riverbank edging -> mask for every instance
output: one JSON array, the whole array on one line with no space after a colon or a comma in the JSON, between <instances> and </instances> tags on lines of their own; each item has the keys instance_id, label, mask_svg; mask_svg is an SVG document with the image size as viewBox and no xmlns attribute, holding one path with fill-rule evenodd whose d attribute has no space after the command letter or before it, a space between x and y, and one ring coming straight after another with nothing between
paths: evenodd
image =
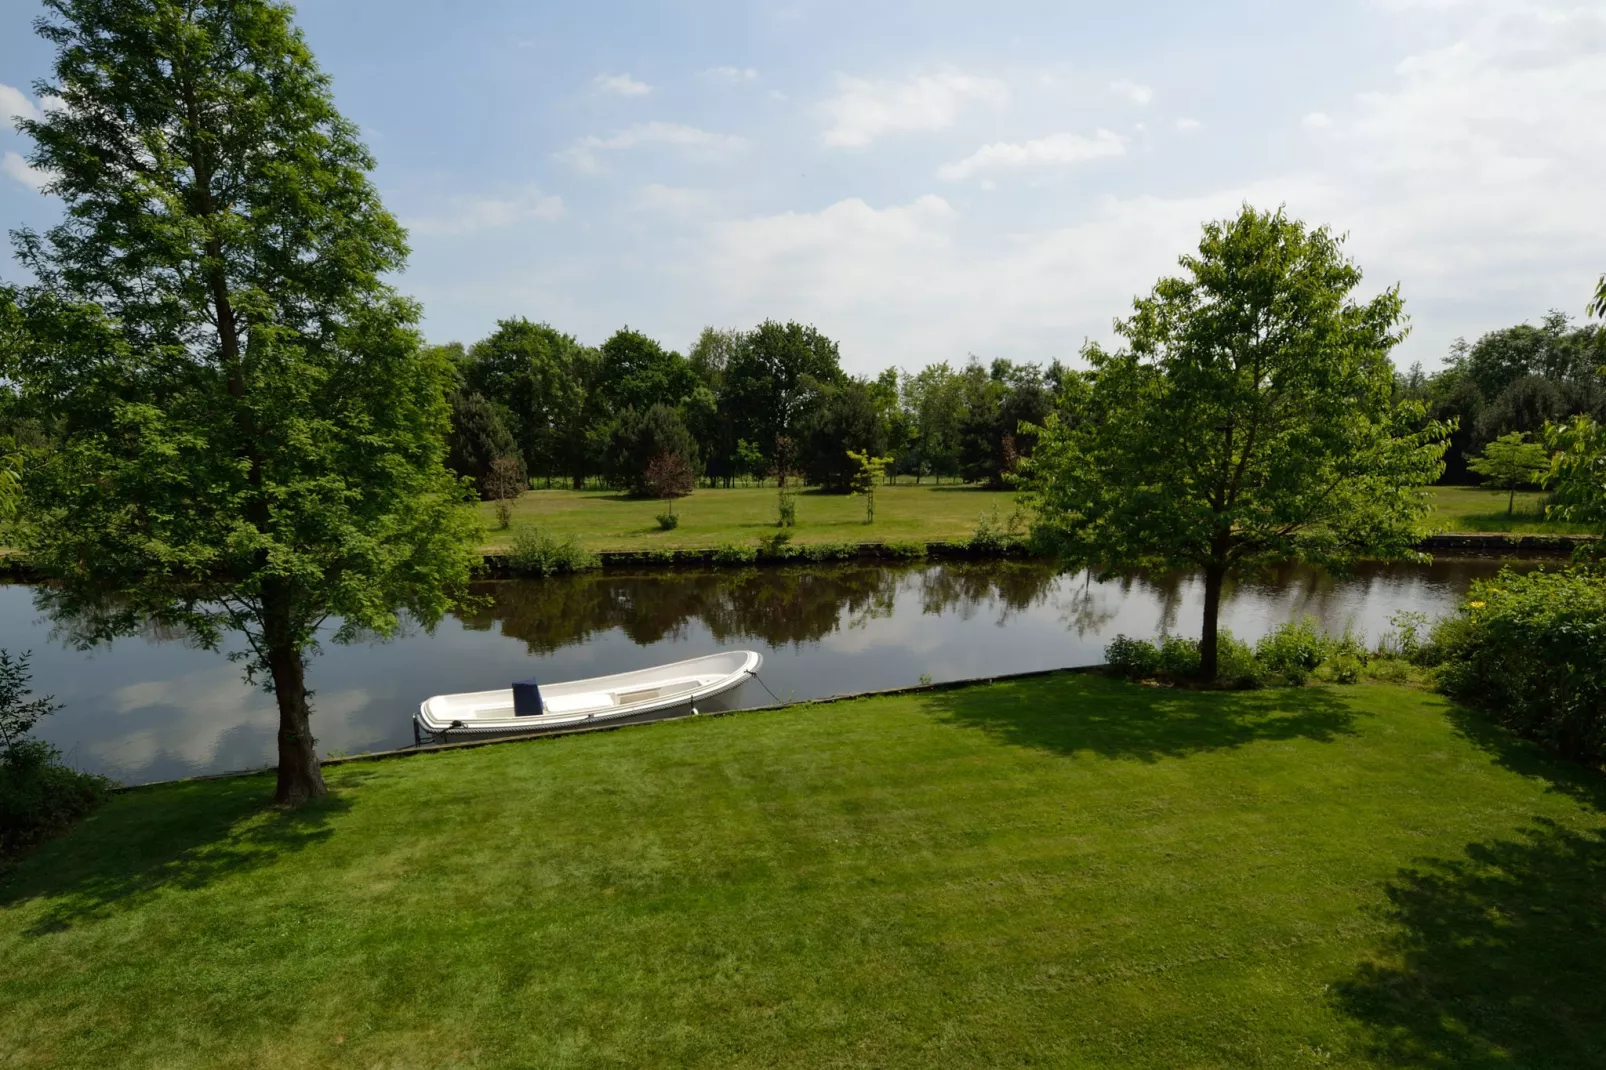
<instances>
[{"instance_id":1,"label":"riverbank edging","mask_svg":"<svg viewBox=\"0 0 1606 1070\"><path fill-rule=\"evenodd\" d=\"M860 699L957 690L994 683L1052 676L1094 673L1104 670L1104 664L1062 667L850 693L729 710L675 713L645 721L554 729L537 734L422 745L320 759L321 767L403 758L419 755L472 749L503 744L529 744L573 736L625 730L697 717L708 718L836 704ZM257 776L274 775L276 766L261 767L115 787L112 792L120 794L173 785Z\"/></svg>"},{"instance_id":2,"label":"riverbank edging","mask_svg":"<svg viewBox=\"0 0 1606 1070\"><path fill-rule=\"evenodd\" d=\"M870 562L906 562L922 560L965 560L1040 559L1025 540L1007 539L983 542L917 542L790 544L774 549L761 546L743 546L594 552L603 570L696 567L745 567L863 561ZM1420 552L1494 557L1565 556L1597 540L1597 536L1494 533L1443 533L1422 538L1414 548ZM485 571L494 576L518 576L527 574L508 553L485 553Z\"/></svg>"},{"instance_id":3,"label":"riverbank edging","mask_svg":"<svg viewBox=\"0 0 1606 1070\"><path fill-rule=\"evenodd\" d=\"M743 567L853 562L911 562L923 560L959 560L1044 559L1033 553L1025 539L1005 539L984 541L886 542L790 544L775 548L753 545L728 545L715 547L593 552L600 568L605 570L698 567ZM1442 533L1423 538L1413 548L1423 553L1447 553L1484 557L1546 557L1571 555L1581 547L1598 541L1598 536L1495 533ZM494 552L482 554L483 573L498 578L539 575L538 571L518 567L511 554ZM0 556L0 578L36 583L50 578L19 555Z\"/></svg>"}]
</instances>

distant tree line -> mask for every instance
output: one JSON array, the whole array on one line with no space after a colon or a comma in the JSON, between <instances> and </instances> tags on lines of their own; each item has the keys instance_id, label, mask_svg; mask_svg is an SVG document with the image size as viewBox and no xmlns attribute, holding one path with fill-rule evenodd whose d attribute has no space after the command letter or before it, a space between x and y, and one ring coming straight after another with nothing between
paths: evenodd
<instances>
[{"instance_id":1,"label":"distant tree line","mask_svg":"<svg viewBox=\"0 0 1606 1070\"><path fill-rule=\"evenodd\" d=\"M501 321L490 336L468 347L456 343L438 347L457 371L449 458L451 466L487 492L487 477L496 458L514 456L534 485L581 487L598 482L634 493L648 493L648 468L660 457L680 458L705 485L730 486L741 480L797 478L834 492L848 492L856 470L848 451L893 457L887 476L921 481L951 479L1000 486L1033 449L1033 437L1021 424L1041 425L1075 377L1057 362L1047 366L972 359L960 368L937 362L911 374L892 367L873 379L843 372L837 343L809 325L767 321L748 331L706 328L686 356L629 327L595 348L548 325L515 318Z\"/></svg>"},{"instance_id":2,"label":"distant tree line","mask_svg":"<svg viewBox=\"0 0 1606 1070\"><path fill-rule=\"evenodd\" d=\"M1515 432L1539 437L1547 424L1562 424L1575 416L1588 416L1598 423L1606 420L1606 330L1594 323L1575 327L1565 313L1552 310L1538 327L1527 323L1492 331L1469 344L1463 338L1454 344L1442 370L1427 376L1418 363L1396 377L1396 395L1403 399L1421 400L1433 419L1458 421L1445 456L1444 483L1471 483L1479 481L1470 465L1489 445Z\"/></svg>"}]
</instances>

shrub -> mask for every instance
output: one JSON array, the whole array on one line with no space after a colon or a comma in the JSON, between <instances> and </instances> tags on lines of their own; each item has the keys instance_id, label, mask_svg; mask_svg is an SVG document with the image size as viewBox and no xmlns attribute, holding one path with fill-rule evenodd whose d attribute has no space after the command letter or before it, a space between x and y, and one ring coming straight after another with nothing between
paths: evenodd
<instances>
[{"instance_id":1,"label":"shrub","mask_svg":"<svg viewBox=\"0 0 1606 1070\"><path fill-rule=\"evenodd\" d=\"M559 539L547 532L532 527L522 529L516 534L509 557L510 566L514 571L540 576L577 572L600 567L600 558L595 554L585 550L572 539Z\"/></svg>"},{"instance_id":2,"label":"shrub","mask_svg":"<svg viewBox=\"0 0 1606 1070\"><path fill-rule=\"evenodd\" d=\"M1253 688L1261 686L1264 681L1265 671L1256 656L1254 649L1246 642L1235 637L1225 628L1218 633L1218 681L1227 685L1238 688Z\"/></svg>"},{"instance_id":3,"label":"shrub","mask_svg":"<svg viewBox=\"0 0 1606 1070\"><path fill-rule=\"evenodd\" d=\"M725 564L749 564L755 561L757 556L757 551L755 547L728 542L715 549L713 559L716 563Z\"/></svg>"},{"instance_id":4,"label":"shrub","mask_svg":"<svg viewBox=\"0 0 1606 1070\"><path fill-rule=\"evenodd\" d=\"M1598 761L1606 756L1606 576L1584 570L1519 574L1504 570L1494 579L1475 583L1456 615L1443 619L1433 631L1434 644L1442 658L1438 686L1452 698L1489 713L1496 721L1573 759Z\"/></svg>"},{"instance_id":5,"label":"shrub","mask_svg":"<svg viewBox=\"0 0 1606 1070\"><path fill-rule=\"evenodd\" d=\"M657 514L656 519L660 529L666 531L673 530L678 527L679 518L672 512Z\"/></svg>"},{"instance_id":6,"label":"shrub","mask_svg":"<svg viewBox=\"0 0 1606 1070\"><path fill-rule=\"evenodd\" d=\"M1176 636L1164 636L1158 650L1158 672L1172 681L1197 678L1201 668L1201 656L1198 641Z\"/></svg>"},{"instance_id":7,"label":"shrub","mask_svg":"<svg viewBox=\"0 0 1606 1070\"><path fill-rule=\"evenodd\" d=\"M108 798L113 784L106 778L78 771L61 764L59 750L44 741L28 739L18 741L0 753L0 859L67 830L73 822L93 811Z\"/></svg>"},{"instance_id":8,"label":"shrub","mask_svg":"<svg viewBox=\"0 0 1606 1070\"><path fill-rule=\"evenodd\" d=\"M818 543L800 547L800 554L806 561L813 562L841 561L850 560L858 555L859 545L855 543Z\"/></svg>"},{"instance_id":9,"label":"shrub","mask_svg":"<svg viewBox=\"0 0 1606 1070\"><path fill-rule=\"evenodd\" d=\"M759 539L759 554L764 557L779 560L787 560L802 555L802 548L791 545L792 533L784 529Z\"/></svg>"},{"instance_id":10,"label":"shrub","mask_svg":"<svg viewBox=\"0 0 1606 1070\"><path fill-rule=\"evenodd\" d=\"M1291 621L1279 626L1260 640L1255 649L1255 655L1264 669L1295 685L1303 684L1328 655L1331 643L1323 634L1317 631L1313 618L1306 617L1297 622Z\"/></svg>"},{"instance_id":11,"label":"shrub","mask_svg":"<svg viewBox=\"0 0 1606 1070\"><path fill-rule=\"evenodd\" d=\"M29 653L14 657L0 649L0 859L66 830L72 822L96 808L106 799L113 785L106 778L76 771L60 763L60 752L48 743L26 737L38 720L59 708L51 697L29 699Z\"/></svg>"},{"instance_id":12,"label":"shrub","mask_svg":"<svg viewBox=\"0 0 1606 1070\"><path fill-rule=\"evenodd\" d=\"M1105 665L1111 674L1128 679L1137 680L1154 676L1159 668L1159 651L1154 644L1146 640L1132 638L1120 633L1105 648Z\"/></svg>"},{"instance_id":13,"label":"shrub","mask_svg":"<svg viewBox=\"0 0 1606 1070\"><path fill-rule=\"evenodd\" d=\"M1437 654L1431 641L1425 640L1424 635L1428 629L1428 618L1426 613L1403 611L1393 615L1390 620L1393 629L1381 637L1375 652L1378 657L1401 660L1414 664L1433 664L1437 659Z\"/></svg>"},{"instance_id":14,"label":"shrub","mask_svg":"<svg viewBox=\"0 0 1606 1070\"><path fill-rule=\"evenodd\" d=\"M979 514L975 531L966 543L970 551L982 553L1001 553L1024 545L1023 529L1024 517L1020 510L1013 511L1007 519L1001 519L996 507L990 513Z\"/></svg>"},{"instance_id":15,"label":"shrub","mask_svg":"<svg viewBox=\"0 0 1606 1070\"><path fill-rule=\"evenodd\" d=\"M884 550L888 556L903 559L914 559L926 557L927 551L926 543L921 541L901 540L886 542L883 546Z\"/></svg>"},{"instance_id":16,"label":"shrub","mask_svg":"<svg viewBox=\"0 0 1606 1070\"><path fill-rule=\"evenodd\" d=\"M1412 666L1405 660L1388 657L1373 657L1366 665L1366 673L1375 679L1391 683L1405 683L1412 678Z\"/></svg>"},{"instance_id":17,"label":"shrub","mask_svg":"<svg viewBox=\"0 0 1606 1070\"><path fill-rule=\"evenodd\" d=\"M1332 681L1339 684L1353 684L1358 682L1365 665L1355 654L1346 652L1337 654L1328 660L1325 666Z\"/></svg>"}]
</instances>

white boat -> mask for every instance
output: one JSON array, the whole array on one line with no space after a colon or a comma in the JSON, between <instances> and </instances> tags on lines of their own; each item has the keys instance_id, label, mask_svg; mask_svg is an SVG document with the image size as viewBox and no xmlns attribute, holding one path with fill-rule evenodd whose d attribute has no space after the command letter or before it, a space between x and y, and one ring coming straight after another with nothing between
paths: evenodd
<instances>
[{"instance_id":1,"label":"white boat","mask_svg":"<svg viewBox=\"0 0 1606 1070\"><path fill-rule=\"evenodd\" d=\"M434 696L423 702L414 718L416 738L446 739L461 734L525 734L647 716L689 707L694 713L697 704L739 686L758 672L763 658L757 651L735 650L613 675L549 684L521 681L506 689Z\"/></svg>"}]
</instances>

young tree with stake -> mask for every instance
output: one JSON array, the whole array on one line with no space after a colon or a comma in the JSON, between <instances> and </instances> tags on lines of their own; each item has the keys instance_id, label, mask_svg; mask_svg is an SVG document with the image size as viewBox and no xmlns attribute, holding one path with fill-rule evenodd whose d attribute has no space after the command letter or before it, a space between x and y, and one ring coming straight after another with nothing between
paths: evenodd
<instances>
[{"instance_id":1,"label":"young tree with stake","mask_svg":"<svg viewBox=\"0 0 1606 1070\"><path fill-rule=\"evenodd\" d=\"M1359 557L1412 558L1418 520L1430 509L1422 489L1441 472L1446 428L1425 422L1420 405L1391 403L1393 368L1387 354L1402 335L1402 302L1394 287L1363 303L1352 296L1362 277L1330 232L1245 206L1236 218L1206 224L1197 255L1181 257L1182 275L1161 280L1116 327L1128 347L1113 353L1089 346L1092 386L1066 422L1050 416L1027 468L1027 499L1036 507L1038 535L1057 546L1067 563L1106 573L1145 567L1198 569L1203 575L1202 675L1216 676L1218 620L1223 585L1229 578L1272 562L1301 560L1341 567Z\"/></svg>"},{"instance_id":2,"label":"young tree with stake","mask_svg":"<svg viewBox=\"0 0 1606 1070\"><path fill-rule=\"evenodd\" d=\"M1487 444L1480 456L1468 459L1468 470L1484 478L1485 483L1491 489L1508 489L1508 517L1514 512L1514 495L1518 486L1538 485L1551 466L1550 454L1541 443L1527 441L1527 432L1514 431Z\"/></svg>"},{"instance_id":3,"label":"young tree with stake","mask_svg":"<svg viewBox=\"0 0 1606 1070\"><path fill-rule=\"evenodd\" d=\"M235 632L248 646L248 671L274 691L279 711L277 800L290 805L325 793L311 728L305 665L325 620L338 619L335 641L394 630L403 611L428 625L441 617L469 576L475 532L462 483L443 466L451 369L439 352L423 349L414 327L419 309L384 282L406 259L405 236L370 183L373 160L343 116L284 4L260 0L47 0L37 31L57 48L54 81L37 89L64 102L21 128L37 143L29 162L51 176L46 189L65 201L66 219L44 234L23 230L13 237L35 284L0 294L0 357L25 409L59 431L61 444L26 472L22 543L31 560L59 577L62 607L92 621L91 639L133 629L146 616L181 626L209 647Z\"/></svg>"}]
</instances>

